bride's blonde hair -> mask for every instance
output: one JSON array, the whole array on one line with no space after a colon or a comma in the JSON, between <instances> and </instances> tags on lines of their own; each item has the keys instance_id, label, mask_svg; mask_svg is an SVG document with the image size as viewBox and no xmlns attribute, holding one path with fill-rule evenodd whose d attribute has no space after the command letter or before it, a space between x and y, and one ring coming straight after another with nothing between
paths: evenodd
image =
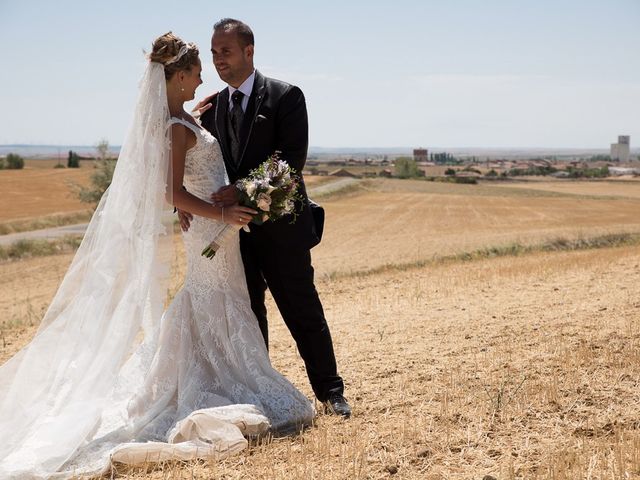
<instances>
[{"instance_id":1,"label":"bride's blonde hair","mask_svg":"<svg viewBox=\"0 0 640 480\"><path fill-rule=\"evenodd\" d=\"M199 61L199 51L197 47L194 43L186 43L170 31L155 39L152 46L152 50L148 57L150 61L160 63L164 65L165 77L168 81L176 72L184 70L191 70L192 67L198 65Z\"/></svg>"}]
</instances>

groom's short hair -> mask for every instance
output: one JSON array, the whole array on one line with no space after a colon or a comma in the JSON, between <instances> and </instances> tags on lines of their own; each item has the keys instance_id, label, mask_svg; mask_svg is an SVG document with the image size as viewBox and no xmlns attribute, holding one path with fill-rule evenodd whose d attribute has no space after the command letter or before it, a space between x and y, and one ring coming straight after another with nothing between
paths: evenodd
<instances>
[{"instance_id":1,"label":"groom's short hair","mask_svg":"<svg viewBox=\"0 0 640 480\"><path fill-rule=\"evenodd\" d=\"M214 24L214 32L221 30L225 32L230 32L235 31L238 35L240 43L243 48L249 45L254 45L254 35L250 27L246 24L239 20L231 18L223 18Z\"/></svg>"}]
</instances>

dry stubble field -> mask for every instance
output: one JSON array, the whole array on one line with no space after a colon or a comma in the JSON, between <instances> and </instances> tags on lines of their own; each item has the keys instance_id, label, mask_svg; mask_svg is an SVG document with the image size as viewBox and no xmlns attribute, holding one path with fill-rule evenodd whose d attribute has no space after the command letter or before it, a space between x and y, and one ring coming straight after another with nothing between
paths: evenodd
<instances>
[{"instance_id":1,"label":"dry stubble field","mask_svg":"<svg viewBox=\"0 0 640 480\"><path fill-rule=\"evenodd\" d=\"M215 464L169 464L143 471L122 470L118 478L323 479L337 478L482 479L486 474L499 478L640 478L640 425L638 388L640 379L640 250L637 246L506 256L468 262L437 259L455 253L517 242L535 244L562 237L571 238L623 232L640 232L640 200L636 194L610 196L607 185L595 183L579 195L491 185L449 185L421 182L383 181L366 183L361 190L323 199L328 219L324 242L313 251L319 287L334 338L339 363L355 413L347 422L320 414L314 427L297 436L254 446L240 456ZM28 342L70 259L67 255L0 264L0 363ZM272 306L273 363L310 396L304 372L291 339Z\"/></svg>"},{"instance_id":2,"label":"dry stubble field","mask_svg":"<svg viewBox=\"0 0 640 480\"><path fill-rule=\"evenodd\" d=\"M87 186L89 177L93 170L93 163L87 161L81 162L81 168L75 169L53 169L57 161L49 160L26 160L24 170L6 170L0 171L0 190L2 194L0 213L0 223L4 222L28 219L55 214L65 214L86 211L88 206L80 202L70 189L69 184L73 183Z\"/></svg>"}]
</instances>

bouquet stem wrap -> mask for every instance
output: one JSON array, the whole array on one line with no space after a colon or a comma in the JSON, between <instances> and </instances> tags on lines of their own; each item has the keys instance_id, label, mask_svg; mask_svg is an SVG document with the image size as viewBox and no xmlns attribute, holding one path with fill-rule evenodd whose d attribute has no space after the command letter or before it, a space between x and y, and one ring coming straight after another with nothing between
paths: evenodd
<instances>
[{"instance_id":1,"label":"bouquet stem wrap","mask_svg":"<svg viewBox=\"0 0 640 480\"><path fill-rule=\"evenodd\" d=\"M215 256L219 249L230 243L238 234L240 227L232 225L226 224L224 228L220 231L210 244L202 251L202 255L208 258L212 258Z\"/></svg>"}]
</instances>

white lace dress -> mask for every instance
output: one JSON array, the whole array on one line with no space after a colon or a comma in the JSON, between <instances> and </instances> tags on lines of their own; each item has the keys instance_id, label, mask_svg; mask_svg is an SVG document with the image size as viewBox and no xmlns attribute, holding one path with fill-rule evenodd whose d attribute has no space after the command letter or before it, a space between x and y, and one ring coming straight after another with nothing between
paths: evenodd
<instances>
[{"instance_id":1,"label":"white lace dress","mask_svg":"<svg viewBox=\"0 0 640 480\"><path fill-rule=\"evenodd\" d=\"M201 251L225 225L202 217L194 217L189 231L183 234L187 261L187 272L183 287L176 295L163 316L159 340L150 371L134 399L128 403L128 425L114 431L109 421L109 413L104 414L100 430L93 440L65 465L65 471L86 472L104 471L106 459L131 465L173 459L186 460L195 458L220 459L244 449L247 445L245 437L264 433L268 430L293 431L311 423L315 413L312 403L278 372L273 369L256 319L251 309L240 252L238 238L221 248L213 259L202 257ZM172 119L195 132L197 143L186 155L184 184L189 192L206 201L213 191L228 183L218 141L208 132L178 119Z\"/></svg>"}]
</instances>

